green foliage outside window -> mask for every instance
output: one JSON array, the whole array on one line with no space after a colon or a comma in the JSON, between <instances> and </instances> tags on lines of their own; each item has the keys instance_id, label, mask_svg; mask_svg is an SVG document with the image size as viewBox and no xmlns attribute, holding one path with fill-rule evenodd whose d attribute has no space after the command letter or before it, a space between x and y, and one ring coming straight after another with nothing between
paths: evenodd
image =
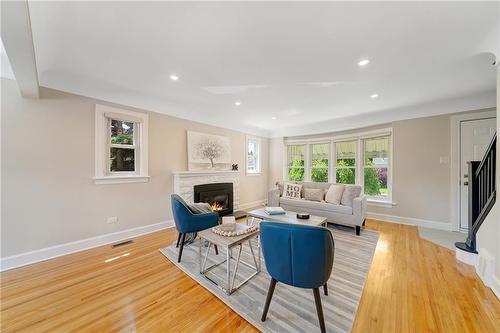
<instances>
[{"instance_id":1,"label":"green foliage outside window","mask_svg":"<svg viewBox=\"0 0 500 333\"><path fill-rule=\"evenodd\" d=\"M328 182L328 159L315 159L317 160L313 160L311 172L311 181L316 182Z\"/></svg>"},{"instance_id":2,"label":"green foliage outside window","mask_svg":"<svg viewBox=\"0 0 500 333\"><path fill-rule=\"evenodd\" d=\"M288 175L289 180L294 181L303 181L304 179L304 160L292 160L290 164Z\"/></svg>"},{"instance_id":3,"label":"green foliage outside window","mask_svg":"<svg viewBox=\"0 0 500 333\"><path fill-rule=\"evenodd\" d=\"M347 184L355 184L355 168L337 168L336 173L336 183ZM342 160L337 160L337 167L342 167L352 166L356 165L354 159L340 159Z\"/></svg>"}]
</instances>

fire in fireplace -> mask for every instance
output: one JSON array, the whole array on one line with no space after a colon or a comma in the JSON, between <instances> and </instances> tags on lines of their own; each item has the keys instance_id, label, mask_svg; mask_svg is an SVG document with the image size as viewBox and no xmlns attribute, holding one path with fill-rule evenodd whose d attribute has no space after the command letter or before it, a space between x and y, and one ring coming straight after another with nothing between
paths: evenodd
<instances>
[{"instance_id":1,"label":"fire in fireplace","mask_svg":"<svg viewBox=\"0 0 500 333\"><path fill-rule=\"evenodd\" d=\"M207 203L211 205L213 211L217 212L221 216L228 215L233 213L233 183L214 183L210 184L194 185L194 202L203 202Z\"/></svg>"}]
</instances>

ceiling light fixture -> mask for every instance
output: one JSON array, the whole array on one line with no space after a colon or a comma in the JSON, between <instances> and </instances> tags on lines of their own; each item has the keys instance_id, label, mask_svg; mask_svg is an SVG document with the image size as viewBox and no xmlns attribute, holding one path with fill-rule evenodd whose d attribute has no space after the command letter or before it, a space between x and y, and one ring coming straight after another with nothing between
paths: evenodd
<instances>
[{"instance_id":1,"label":"ceiling light fixture","mask_svg":"<svg viewBox=\"0 0 500 333\"><path fill-rule=\"evenodd\" d=\"M170 79L173 81L178 81L179 79L179 77L177 75L173 74L171 76L170 74Z\"/></svg>"},{"instance_id":2,"label":"ceiling light fixture","mask_svg":"<svg viewBox=\"0 0 500 333\"><path fill-rule=\"evenodd\" d=\"M363 67L369 64L370 61L367 59L363 59L359 61L358 64L359 67Z\"/></svg>"},{"instance_id":3,"label":"ceiling light fixture","mask_svg":"<svg viewBox=\"0 0 500 333\"><path fill-rule=\"evenodd\" d=\"M240 106L241 104L241 102L240 101L236 101L234 104L237 106Z\"/></svg>"},{"instance_id":4,"label":"ceiling light fixture","mask_svg":"<svg viewBox=\"0 0 500 333\"><path fill-rule=\"evenodd\" d=\"M276 120L278 118L274 116L270 118L273 120Z\"/></svg>"},{"instance_id":5,"label":"ceiling light fixture","mask_svg":"<svg viewBox=\"0 0 500 333\"><path fill-rule=\"evenodd\" d=\"M370 98L375 99L376 99L380 96L379 95L375 93L375 94L370 95Z\"/></svg>"}]
</instances>

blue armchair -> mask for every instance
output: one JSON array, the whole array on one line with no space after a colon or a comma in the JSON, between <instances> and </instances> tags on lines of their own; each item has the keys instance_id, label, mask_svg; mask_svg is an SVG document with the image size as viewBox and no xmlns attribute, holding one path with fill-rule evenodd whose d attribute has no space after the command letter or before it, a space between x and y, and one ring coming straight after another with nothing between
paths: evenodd
<instances>
[{"instance_id":1,"label":"blue armchair","mask_svg":"<svg viewBox=\"0 0 500 333\"><path fill-rule=\"evenodd\" d=\"M260 234L262 250L267 270L272 279L270 284L261 320L265 321L277 281L296 287L313 289L317 312L320 324L321 332L325 332L325 325L319 289L323 285L325 295L328 295L327 283L332 271L334 255L334 241L330 231L326 228L293 224L280 223L263 221L260 225Z\"/></svg>"},{"instance_id":2,"label":"blue armchair","mask_svg":"<svg viewBox=\"0 0 500 333\"><path fill-rule=\"evenodd\" d=\"M178 258L178 262L181 262L182 253L186 235L188 233L198 232L218 225L218 220L219 216L216 212L200 214L194 214L189 208L185 201L177 194L172 194L171 201L172 211L176 228L179 233L176 247L180 247ZM218 254L218 249L215 247L216 254Z\"/></svg>"}]
</instances>

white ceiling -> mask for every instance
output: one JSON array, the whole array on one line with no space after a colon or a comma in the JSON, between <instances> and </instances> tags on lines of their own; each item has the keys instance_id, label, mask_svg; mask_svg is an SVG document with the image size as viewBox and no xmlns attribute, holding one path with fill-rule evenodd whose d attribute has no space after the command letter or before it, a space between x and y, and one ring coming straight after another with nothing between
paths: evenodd
<instances>
[{"instance_id":1,"label":"white ceiling","mask_svg":"<svg viewBox=\"0 0 500 333\"><path fill-rule=\"evenodd\" d=\"M495 105L496 69L492 65L499 41L499 2L443 2L412 3L408 2L362 2L356 3L308 2L183 2L30 2L29 5L39 82L43 86L249 132L274 136L324 132L395 119L459 111ZM370 58L370 64L360 69L356 63L363 58ZM181 78L174 83L168 78L173 72ZM379 98L373 101L369 96L378 92ZM241 107L234 106L235 101L241 101Z\"/></svg>"}]
</instances>

